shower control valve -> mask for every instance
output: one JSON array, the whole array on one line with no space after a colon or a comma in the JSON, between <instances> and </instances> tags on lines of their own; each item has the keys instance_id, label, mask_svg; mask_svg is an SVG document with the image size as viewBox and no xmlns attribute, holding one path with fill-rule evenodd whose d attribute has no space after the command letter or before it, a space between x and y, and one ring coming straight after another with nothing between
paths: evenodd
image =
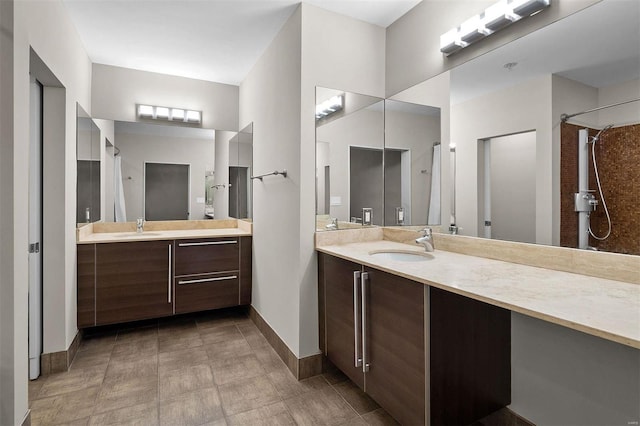
<instances>
[{"instance_id":1,"label":"shower control valve","mask_svg":"<svg viewBox=\"0 0 640 426\"><path fill-rule=\"evenodd\" d=\"M583 191L574 194L574 211L579 212L590 212L595 211L596 207L599 203L593 194L587 191Z\"/></svg>"}]
</instances>

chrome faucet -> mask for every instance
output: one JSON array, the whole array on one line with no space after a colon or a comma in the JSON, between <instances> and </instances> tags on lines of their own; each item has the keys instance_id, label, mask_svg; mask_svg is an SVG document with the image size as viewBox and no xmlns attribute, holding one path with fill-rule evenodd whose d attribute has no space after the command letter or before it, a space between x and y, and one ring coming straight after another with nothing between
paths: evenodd
<instances>
[{"instance_id":1,"label":"chrome faucet","mask_svg":"<svg viewBox=\"0 0 640 426\"><path fill-rule=\"evenodd\" d=\"M424 246L427 253L428 252L432 252L435 250L435 246L432 235L432 229L427 227L421 230L422 236L416 239L415 242Z\"/></svg>"},{"instance_id":2,"label":"chrome faucet","mask_svg":"<svg viewBox=\"0 0 640 426\"><path fill-rule=\"evenodd\" d=\"M136 221L136 232L139 233L143 233L144 219L142 218L137 218Z\"/></svg>"},{"instance_id":3,"label":"chrome faucet","mask_svg":"<svg viewBox=\"0 0 640 426\"><path fill-rule=\"evenodd\" d=\"M338 218L332 218L331 221L331 223L326 225L326 228L329 230L338 230Z\"/></svg>"}]
</instances>

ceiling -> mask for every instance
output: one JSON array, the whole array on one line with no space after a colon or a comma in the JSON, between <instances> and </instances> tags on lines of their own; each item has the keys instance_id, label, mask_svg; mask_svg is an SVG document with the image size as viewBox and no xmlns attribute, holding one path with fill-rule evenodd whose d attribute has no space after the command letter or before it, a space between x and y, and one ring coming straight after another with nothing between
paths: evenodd
<instances>
[{"instance_id":1,"label":"ceiling","mask_svg":"<svg viewBox=\"0 0 640 426\"><path fill-rule=\"evenodd\" d=\"M96 63L237 85L242 81L300 2L299 0L140 0L134 1L112 0L63 0L91 60ZM416 5L421 0L303 0L310 4L383 27L389 25Z\"/></svg>"},{"instance_id":2,"label":"ceiling","mask_svg":"<svg viewBox=\"0 0 640 426\"><path fill-rule=\"evenodd\" d=\"M451 75L451 103L454 104L543 75L554 74L594 87L599 88L640 78L640 0L604 0L583 10L455 68ZM504 66L509 63L517 63L512 68Z\"/></svg>"}]
</instances>

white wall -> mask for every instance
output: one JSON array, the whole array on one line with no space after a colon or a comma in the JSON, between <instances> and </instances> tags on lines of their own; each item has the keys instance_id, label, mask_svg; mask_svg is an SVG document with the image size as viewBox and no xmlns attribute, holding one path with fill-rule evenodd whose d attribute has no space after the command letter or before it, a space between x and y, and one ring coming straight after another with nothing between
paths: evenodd
<instances>
[{"instance_id":1,"label":"white wall","mask_svg":"<svg viewBox=\"0 0 640 426\"><path fill-rule=\"evenodd\" d=\"M277 176L253 181L253 284L252 305L286 344L293 353L300 356L299 298L300 292L299 264L300 228L300 78L301 46L301 11L299 7L284 25L274 40L254 66L240 86L240 128L253 121L253 145L254 173L259 174L285 169L289 172L287 179Z\"/></svg>"},{"instance_id":2,"label":"white wall","mask_svg":"<svg viewBox=\"0 0 640 426\"><path fill-rule=\"evenodd\" d=\"M100 188L101 186L101 220L105 222L112 222L115 220L114 215L114 150L113 146L107 146L107 140L113 145L115 140L114 133L114 122L111 120L93 119L100 131L100 157L103 161L101 165Z\"/></svg>"},{"instance_id":3,"label":"white wall","mask_svg":"<svg viewBox=\"0 0 640 426\"><path fill-rule=\"evenodd\" d=\"M536 167L537 171L535 196L536 216L536 243L551 244L553 240L553 217L552 210L554 195L554 169L551 116L551 76L543 76L497 92L475 98L451 107L451 139L456 145L456 208L458 225L463 228L460 234L478 236L480 231L478 225L478 187L479 183L478 160L478 141L488 138L536 130Z\"/></svg>"},{"instance_id":4,"label":"white wall","mask_svg":"<svg viewBox=\"0 0 640 426\"><path fill-rule=\"evenodd\" d=\"M44 352L67 350L76 333L75 240L75 219L76 153L75 141L76 101L89 112L91 76L90 62L62 3L57 1L32 1L14 3L14 33L13 78L14 140L12 156L13 183L7 198L12 200L13 218L5 223L13 228L13 239L2 239L3 251L11 251L14 256L7 272L12 274L13 292L6 293L13 296L13 320L14 386L1 398L13 403L14 410L1 422L20 423L27 410L27 295L28 265L27 259L28 225L28 184L27 174L29 161L28 144L22 143L29 139L29 95L30 45L65 88L61 116L64 132L59 146L45 146L45 209L51 213L44 220L44 243L45 292L57 295L54 299L44 299L44 323L49 325L50 332L45 329ZM58 157L54 166L46 155L47 149L56 150ZM46 191L53 186L56 191Z\"/></svg>"},{"instance_id":5,"label":"white wall","mask_svg":"<svg viewBox=\"0 0 640 426\"><path fill-rule=\"evenodd\" d=\"M2 253L0 257L0 424L13 424L21 421L27 410L26 382L27 374L26 331L21 312L26 309L24 295L16 286L15 274L24 276L26 271L15 271L14 238L15 233L14 222L14 145L13 82L14 78L13 43L13 15L14 5L12 0L0 1L0 77L0 200L0 245Z\"/></svg>"},{"instance_id":6,"label":"white wall","mask_svg":"<svg viewBox=\"0 0 640 426\"><path fill-rule=\"evenodd\" d=\"M137 121L136 104L146 104L159 106L176 107L202 111L202 128L238 131L238 86L179 77L93 63L92 108L92 117L131 122Z\"/></svg>"},{"instance_id":7,"label":"white wall","mask_svg":"<svg viewBox=\"0 0 640 426\"><path fill-rule=\"evenodd\" d=\"M489 37L446 58L440 51L440 35L459 25L464 21L495 3L495 0L458 0L454 1L424 0L387 28L386 94L389 96L422 82L469 60L483 54L595 3L601 0L554 0L549 7L534 17L525 19L494 34Z\"/></svg>"},{"instance_id":8,"label":"white wall","mask_svg":"<svg viewBox=\"0 0 640 426\"><path fill-rule=\"evenodd\" d=\"M640 419L640 351L633 348L523 315L512 313L512 367L512 401L510 408L536 425L573 425L577 426L624 425L633 424Z\"/></svg>"},{"instance_id":9,"label":"white wall","mask_svg":"<svg viewBox=\"0 0 640 426\"><path fill-rule=\"evenodd\" d=\"M127 126L123 128L116 123L115 138L115 146L119 148L122 159L122 171L127 218L131 221L136 218L143 217L144 191L144 162L150 162L184 164L190 164L190 219L195 220L204 219L204 203L198 203L197 198L205 198L205 172L212 169L215 161L215 152L214 130L200 130L196 136L191 132L186 132L183 136L161 131L147 133L135 131L129 132Z\"/></svg>"},{"instance_id":10,"label":"white wall","mask_svg":"<svg viewBox=\"0 0 640 426\"><path fill-rule=\"evenodd\" d=\"M598 90L598 106L602 106L614 104L634 99L640 99L640 78L626 82L603 87ZM616 127L623 125L636 124L640 123L640 102L635 102L624 105L605 109L598 112L600 128L612 123Z\"/></svg>"}]
</instances>

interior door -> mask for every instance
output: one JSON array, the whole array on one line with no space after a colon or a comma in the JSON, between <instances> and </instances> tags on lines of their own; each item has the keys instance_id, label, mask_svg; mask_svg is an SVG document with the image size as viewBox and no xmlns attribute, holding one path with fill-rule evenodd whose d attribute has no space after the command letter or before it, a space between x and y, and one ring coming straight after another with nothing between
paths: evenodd
<instances>
[{"instance_id":1,"label":"interior door","mask_svg":"<svg viewBox=\"0 0 640 426\"><path fill-rule=\"evenodd\" d=\"M145 220L157 221L166 220L185 220L189 219L190 211L189 205L190 179L190 166L187 164L147 163L145 165L145 181L144 212Z\"/></svg>"},{"instance_id":2,"label":"interior door","mask_svg":"<svg viewBox=\"0 0 640 426\"><path fill-rule=\"evenodd\" d=\"M28 258L29 268L29 376L32 380L37 378L40 374L40 356L42 352L42 257L41 249L42 245L42 114L42 100L43 92L42 85L32 76L30 88L30 148L29 159L30 163L29 170L29 254Z\"/></svg>"},{"instance_id":3,"label":"interior door","mask_svg":"<svg viewBox=\"0 0 640 426\"><path fill-rule=\"evenodd\" d=\"M362 208L373 208L372 220L372 224L377 225L383 225L384 207L383 193L379 189L384 186L383 156L383 151L379 149L352 147L350 149L350 171L349 175L350 183L350 218L362 218Z\"/></svg>"}]
</instances>

